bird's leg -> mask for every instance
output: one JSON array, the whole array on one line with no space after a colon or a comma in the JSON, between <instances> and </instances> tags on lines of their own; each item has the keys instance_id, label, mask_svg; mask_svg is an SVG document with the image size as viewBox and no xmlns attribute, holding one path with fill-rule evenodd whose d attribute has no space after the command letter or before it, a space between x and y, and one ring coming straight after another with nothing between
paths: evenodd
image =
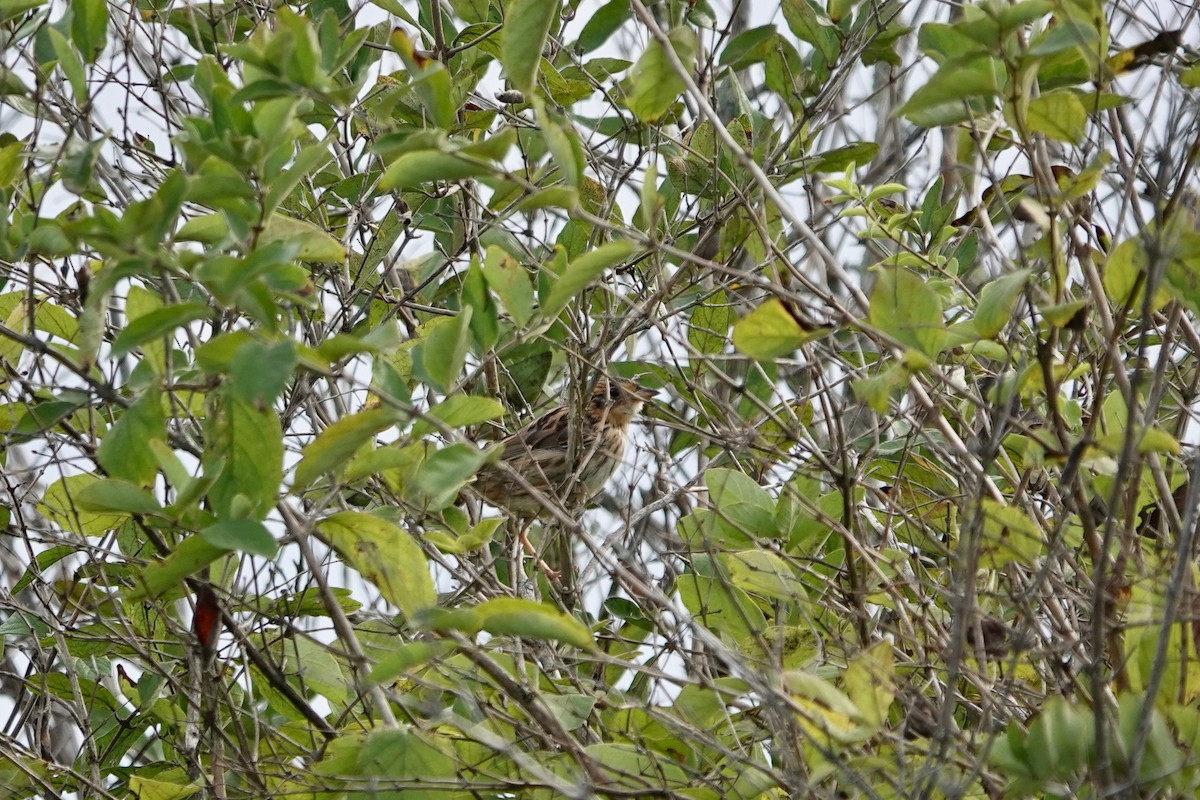
<instances>
[{"instance_id":1,"label":"bird's leg","mask_svg":"<svg viewBox=\"0 0 1200 800\"><path fill-rule=\"evenodd\" d=\"M555 567L560 571L560 577L556 582L559 595L563 608L569 612L573 611L579 601L577 580L578 576L573 557L573 539L564 526L555 526L550 539L550 551L547 557L555 563Z\"/></svg>"},{"instance_id":2,"label":"bird's leg","mask_svg":"<svg viewBox=\"0 0 1200 800\"><path fill-rule=\"evenodd\" d=\"M528 538L528 530L532 526L533 520L523 521L518 533L518 539L525 550L535 559L537 566L550 581L558 581L561 576L560 572L550 567L540 556L536 547Z\"/></svg>"}]
</instances>

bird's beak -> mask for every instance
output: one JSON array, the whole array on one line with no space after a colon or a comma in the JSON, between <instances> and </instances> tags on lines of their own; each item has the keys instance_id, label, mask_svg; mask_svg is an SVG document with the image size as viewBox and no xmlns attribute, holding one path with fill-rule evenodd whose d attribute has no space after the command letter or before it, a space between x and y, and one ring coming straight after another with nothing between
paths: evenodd
<instances>
[{"instance_id":1,"label":"bird's beak","mask_svg":"<svg viewBox=\"0 0 1200 800\"><path fill-rule=\"evenodd\" d=\"M633 392L636 397L643 402L647 402L657 397L658 391L654 389L637 384L636 383Z\"/></svg>"}]
</instances>

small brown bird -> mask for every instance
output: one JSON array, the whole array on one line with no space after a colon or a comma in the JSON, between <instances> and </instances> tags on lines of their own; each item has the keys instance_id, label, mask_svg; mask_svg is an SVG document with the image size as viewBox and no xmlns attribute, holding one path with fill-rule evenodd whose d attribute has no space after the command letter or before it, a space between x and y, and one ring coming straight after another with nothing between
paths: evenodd
<instances>
[{"instance_id":1,"label":"small brown bird","mask_svg":"<svg viewBox=\"0 0 1200 800\"><path fill-rule=\"evenodd\" d=\"M572 440L572 406L560 406L535 420L501 441L500 462L509 466L533 489L532 493L499 464L487 465L478 474L474 487L489 503L508 510L524 521L519 536L524 548L534 555L536 551L525 536L532 520L552 513L546 502L558 503L567 513L585 505L599 493L622 461L632 420L647 401L657 393L628 379L601 378L594 389Z\"/></svg>"}]
</instances>

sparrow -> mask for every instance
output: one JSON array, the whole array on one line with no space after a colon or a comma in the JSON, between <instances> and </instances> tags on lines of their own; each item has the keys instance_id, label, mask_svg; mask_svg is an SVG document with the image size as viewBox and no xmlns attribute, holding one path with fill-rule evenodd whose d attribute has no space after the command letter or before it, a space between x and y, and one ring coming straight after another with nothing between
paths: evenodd
<instances>
[{"instance_id":1,"label":"sparrow","mask_svg":"<svg viewBox=\"0 0 1200 800\"><path fill-rule=\"evenodd\" d=\"M631 380L619 378L600 378L589 399L582 418L573 426L576 408L563 404L501 440L498 463L486 465L478 473L474 487L489 503L508 510L523 521L519 539L526 550L535 555L536 551L527 538L527 529L533 520L552 513L547 503L556 503L569 512L584 506L598 495L623 460L631 421L657 392ZM519 482L502 465L507 465L524 480ZM548 574L555 572L541 565Z\"/></svg>"}]
</instances>

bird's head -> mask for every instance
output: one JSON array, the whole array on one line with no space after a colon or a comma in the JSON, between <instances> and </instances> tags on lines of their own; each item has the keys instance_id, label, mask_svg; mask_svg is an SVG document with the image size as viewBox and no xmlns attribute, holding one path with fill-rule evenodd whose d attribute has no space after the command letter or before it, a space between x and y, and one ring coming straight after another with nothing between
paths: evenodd
<instances>
[{"instance_id":1,"label":"bird's head","mask_svg":"<svg viewBox=\"0 0 1200 800\"><path fill-rule=\"evenodd\" d=\"M645 403L657 395L656 391L625 378L601 378L593 391L588 410L598 416L604 415L610 422L625 426L642 408Z\"/></svg>"}]
</instances>

